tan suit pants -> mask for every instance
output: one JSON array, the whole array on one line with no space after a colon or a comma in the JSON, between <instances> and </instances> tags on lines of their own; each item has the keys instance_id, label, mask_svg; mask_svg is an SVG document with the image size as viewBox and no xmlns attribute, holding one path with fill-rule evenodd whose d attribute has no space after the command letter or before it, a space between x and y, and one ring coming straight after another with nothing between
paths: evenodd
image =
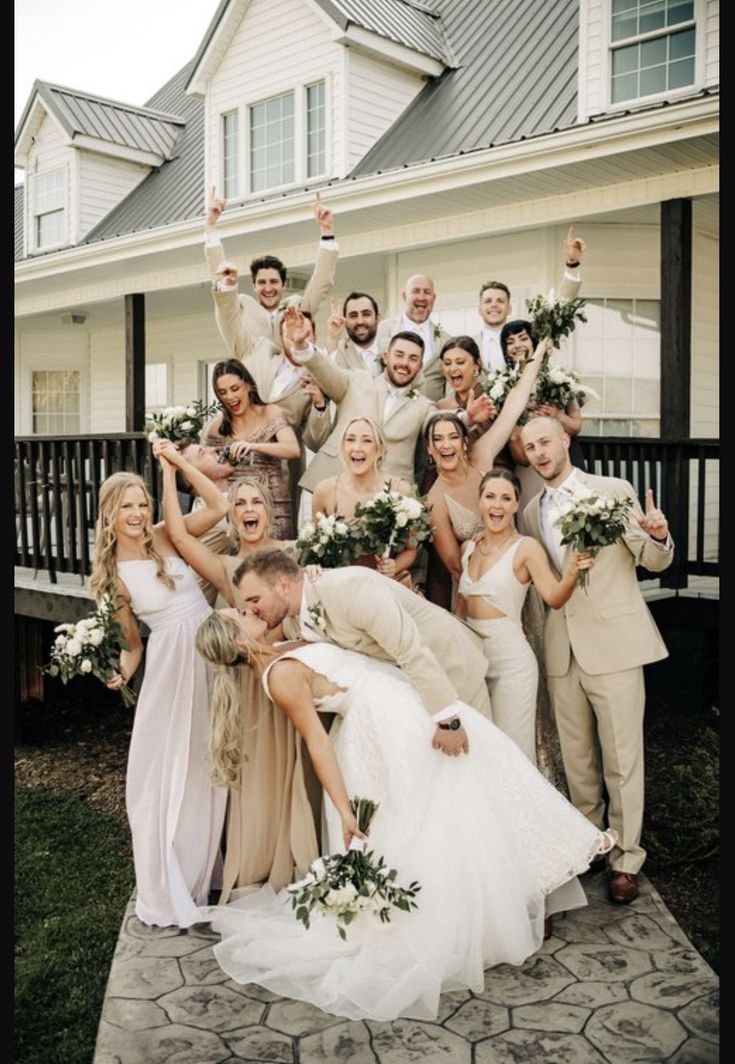
<instances>
[{"instance_id":1,"label":"tan suit pants","mask_svg":"<svg viewBox=\"0 0 735 1064\"><path fill-rule=\"evenodd\" d=\"M608 795L608 826L618 831L619 840L611 855L611 867L618 872L638 873L647 855L640 845L644 803L644 767L643 722L645 699L643 667L594 676L583 671L572 654L568 671L564 676L548 676L548 686L557 724L571 801L597 828L604 829L603 779Z\"/></svg>"}]
</instances>

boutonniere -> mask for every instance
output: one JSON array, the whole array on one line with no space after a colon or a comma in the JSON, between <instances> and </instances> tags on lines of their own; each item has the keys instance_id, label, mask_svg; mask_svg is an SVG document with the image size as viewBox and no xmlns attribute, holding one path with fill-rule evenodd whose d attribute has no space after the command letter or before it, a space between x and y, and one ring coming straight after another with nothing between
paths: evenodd
<instances>
[{"instance_id":1,"label":"boutonniere","mask_svg":"<svg viewBox=\"0 0 735 1064\"><path fill-rule=\"evenodd\" d=\"M432 323L432 333L434 340L438 340L442 334L442 328L440 324L436 323Z\"/></svg>"},{"instance_id":2,"label":"boutonniere","mask_svg":"<svg viewBox=\"0 0 735 1064\"><path fill-rule=\"evenodd\" d=\"M418 399L420 395L418 388L414 387L410 387L406 393L406 398L412 401L414 401Z\"/></svg>"},{"instance_id":3,"label":"boutonniere","mask_svg":"<svg viewBox=\"0 0 735 1064\"><path fill-rule=\"evenodd\" d=\"M308 613L313 625L321 631L326 633L326 618L322 604L317 602L308 607Z\"/></svg>"}]
</instances>

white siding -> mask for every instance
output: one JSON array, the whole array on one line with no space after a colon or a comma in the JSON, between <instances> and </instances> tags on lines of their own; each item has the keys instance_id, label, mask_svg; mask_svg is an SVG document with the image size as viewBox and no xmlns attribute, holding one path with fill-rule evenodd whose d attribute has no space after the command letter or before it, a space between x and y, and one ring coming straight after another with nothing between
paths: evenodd
<instances>
[{"instance_id":1,"label":"white siding","mask_svg":"<svg viewBox=\"0 0 735 1064\"><path fill-rule=\"evenodd\" d=\"M706 21L704 31L704 50L703 55L704 77L704 84L708 86L719 85L719 0L707 0Z\"/></svg>"},{"instance_id":2,"label":"white siding","mask_svg":"<svg viewBox=\"0 0 735 1064\"><path fill-rule=\"evenodd\" d=\"M400 70L351 49L348 53L348 94L347 111L349 118L348 141L348 166L351 170L373 145L403 112L425 84L423 77Z\"/></svg>"},{"instance_id":3,"label":"white siding","mask_svg":"<svg viewBox=\"0 0 735 1064\"><path fill-rule=\"evenodd\" d=\"M94 329L90 334L90 431L94 433L125 432L125 343L124 328L122 322L120 326Z\"/></svg>"},{"instance_id":4,"label":"white siding","mask_svg":"<svg viewBox=\"0 0 735 1064\"><path fill-rule=\"evenodd\" d=\"M78 171L79 193L78 227L74 240L80 240L139 184L150 171L150 167L124 160L118 160L87 151L79 151L79 167Z\"/></svg>"},{"instance_id":5,"label":"white siding","mask_svg":"<svg viewBox=\"0 0 735 1064\"><path fill-rule=\"evenodd\" d=\"M327 82L327 142L334 136L342 138L341 78L342 50L331 38L327 25L303 0L252 0L208 88L206 106L206 130L208 169L206 185L217 184L220 188L220 115L240 107L240 139L243 146L247 125L247 105L322 79ZM246 176L246 157L241 150L241 183ZM330 159L340 160L341 156L333 151Z\"/></svg>"}]
</instances>

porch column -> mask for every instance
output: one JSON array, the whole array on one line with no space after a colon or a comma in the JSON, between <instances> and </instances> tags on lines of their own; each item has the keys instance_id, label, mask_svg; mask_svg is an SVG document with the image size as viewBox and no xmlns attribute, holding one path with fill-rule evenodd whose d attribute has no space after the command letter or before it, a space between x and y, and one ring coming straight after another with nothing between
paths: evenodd
<instances>
[{"instance_id":1,"label":"porch column","mask_svg":"<svg viewBox=\"0 0 735 1064\"><path fill-rule=\"evenodd\" d=\"M145 295L140 293L125 294L125 399L126 409L125 432L142 432L145 424Z\"/></svg>"},{"instance_id":2,"label":"porch column","mask_svg":"<svg viewBox=\"0 0 735 1064\"><path fill-rule=\"evenodd\" d=\"M660 434L663 439L687 440L690 434L692 224L692 204L689 198L661 202L661 329ZM662 473L663 503L669 519L675 544L675 558L668 570L661 575L662 587L679 588L686 587L689 520L689 462L672 454L672 459L665 464Z\"/></svg>"}]
</instances>

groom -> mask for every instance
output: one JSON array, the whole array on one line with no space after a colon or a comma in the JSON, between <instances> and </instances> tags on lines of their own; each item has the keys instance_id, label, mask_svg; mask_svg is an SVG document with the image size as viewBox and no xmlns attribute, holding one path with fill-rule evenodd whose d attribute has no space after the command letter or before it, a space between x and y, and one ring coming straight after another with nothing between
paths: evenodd
<instances>
[{"instance_id":1,"label":"groom","mask_svg":"<svg viewBox=\"0 0 735 1064\"><path fill-rule=\"evenodd\" d=\"M459 620L393 580L367 568L354 565L324 572L313 581L305 581L302 569L283 551L263 548L246 557L234 573L233 581L247 607L272 629L289 617L298 618L301 636L308 641L325 641L383 660L394 662L404 671L437 724L432 746L453 757L468 750L468 739L459 714L466 703L490 718L490 708L485 679L487 663L479 638Z\"/></svg>"}]
</instances>

